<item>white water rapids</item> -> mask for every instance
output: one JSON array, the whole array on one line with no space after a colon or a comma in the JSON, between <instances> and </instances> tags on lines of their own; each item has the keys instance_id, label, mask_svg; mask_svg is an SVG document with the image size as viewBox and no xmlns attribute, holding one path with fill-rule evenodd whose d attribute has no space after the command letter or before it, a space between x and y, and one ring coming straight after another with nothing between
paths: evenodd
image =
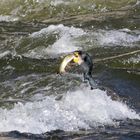
<instances>
[{"instance_id":1,"label":"white water rapids","mask_svg":"<svg viewBox=\"0 0 140 140\"><path fill-rule=\"evenodd\" d=\"M61 129L66 131L75 130L79 130L80 128L89 129L92 127L96 127L104 125L118 125L118 122L115 120L136 119L140 119L140 116L132 109L124 103L117 101L112 100L111 97L107 96L106 92L99 89L94 90L90 90L89 88L81 86L74 91L63 92L64 97L59 101L55 100L55 95L47 96L43 100L37 101L29 102L25 104L20 103L16 104L13 108L9 110L0 108L0 131L6 131L17 130L23 132L40 133L52 130ZM111 45L116 46L122 44L126 46L129 44L133 45L140 41L139 33L129 30L125 29L115 30L97 30L92 33L88 31L84 31L83 29L74 27L69 27L61 24L59 25L52 25L33 33L26 38L30 40L22 46L21 44L21 49L25 47L25 51L21 54L31 58L47 58L48 55L56 57L62 53L68 53L79 49L86 50L90 49L95 44L98 46L107 45L107 46ZM45 40L52 35L56 35L55 40L52 44L45 44ZM12 88L14 93L15 84L18 89L19 87L19 80L15 81L12 80L13 85L9 82L11 90ZM10 51L0 52L0 58L4 58ZM23 91L19 91L19 94L24 94L25 90L21 90ZM80 44L86 44L86 48L82 48L84 47ZM87 44L86 42L85 38L89 39ZM26 80L30 84L30 78ZM135 58L135 61L139 59L140 58ZM22 79L20 83L24 82ZM26 85L28 91L28 85ZM24 44L24 39L22 43ZM41 79L40 77L37 81ZM53 83L55 81L52 79ZM39 94L39 89L37 86Z\"/></svg>"},{"instance_id":2,"label":"white water rapids","mask_svg":"<svg viewBox=\"0 0 140 140\"><path fill-rule=\"evenodd\" d=\"M47 97L41 101L27 102L29 103L23 104L21 103L15 104L14 108L10 110L0 108L0 131L6 131L17 130L23 132L40 133L48 131L53 130L59 129L67 131L72 130L78 130L79 128L83 128L88 129L92 126L93 127L97 127L101 125L118 125L118 121L117 123L116 120L124 120L128 118L131 119L140 119L140 116L133 110L123 103L118 101L113 101L110 96L107 96L106 92L98 89L92 90L86 87L80 87L82 88L78 88L74 91L69 91L66 93L64 93L64 97L61 100L57 101L53 95Z\"/></svg>"}]
</instances>

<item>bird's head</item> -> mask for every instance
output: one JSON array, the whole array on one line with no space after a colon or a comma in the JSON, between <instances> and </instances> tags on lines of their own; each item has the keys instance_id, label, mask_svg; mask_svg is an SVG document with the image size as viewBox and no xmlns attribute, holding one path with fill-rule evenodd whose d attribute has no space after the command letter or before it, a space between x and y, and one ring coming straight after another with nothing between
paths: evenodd
<instances>
[{"instance_id":1,"label":"bird's head","mask_svg":"<svg viewBox=\"0 0 140 140\"><path fill-rule=\"evenodd\" d=\"M74 53L73 51L74 59L73 57L73 62L78 64L81 65L84 61L82 57L83 52L81 51L75 51Z\"/></svg>"}]
</instances>

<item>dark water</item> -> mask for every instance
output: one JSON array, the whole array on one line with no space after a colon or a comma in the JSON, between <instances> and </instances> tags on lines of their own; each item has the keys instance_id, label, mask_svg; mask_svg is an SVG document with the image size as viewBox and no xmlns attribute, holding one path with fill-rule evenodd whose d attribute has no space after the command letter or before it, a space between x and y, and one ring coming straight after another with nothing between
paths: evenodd
<instances>
[{"instance_id":1,"label":"dark water","mask_svg":"<svg viewBox=\"0 0 140 140\"><path fill-rule=\"evenodd\" d=\"M13 6L7 5L9 8L6 13L2 7L6 4L4 0L1 4L1 15L8 15L13 10L11 17L2 16L0 24L0 123L0 139L4 140L29 139L60 139L89 140L93 139L122 140L139 140L140 138L140 59L140 52L122 57L105 61L100 60L104 58L140 50L140 32L139 1L121 1L117 4L113 1L102 3L95 1L90 8L91 1L85 2L83 1L75 3L71 1L51 1L55 7L49 15L44 16L43 13L42 3L30 1L24 3L12 0ZM99 89L91 90L88 84L83 82L82 69L77 66L71 66L67 69L68 73L63 75L58 75L59 66L62 60L62 57L75 50L82 50L87 52L92 56L94 64L93 77L100 86L104 86L108 90ZM40 10L39 14L32 12ZM63 18L60 9L63 10Z\"/></svg>"}]
</instances>

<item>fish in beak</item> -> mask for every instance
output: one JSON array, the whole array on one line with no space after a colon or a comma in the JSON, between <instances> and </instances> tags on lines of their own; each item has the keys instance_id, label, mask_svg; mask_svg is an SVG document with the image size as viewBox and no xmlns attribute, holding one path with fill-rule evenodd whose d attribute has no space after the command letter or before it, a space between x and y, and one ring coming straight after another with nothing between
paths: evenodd
<instances>
[{"instance_id":1,"label":"fish in beak","mask_svg":"<svg viewBox=\"0 0 140 140\"><path fill-rule=\"evenodd\" d=\"M85 53L81 51L77 51L73 52L73 53L66 56L63 60L60 66L59 72L61 73L65 73L66 72L65 69L68 64L73 61L75 63L81 66L83 70L83 72L84 80L88 80L89 84L91 87L91 89L94 89L98 87L92 76L92 73L93 63L92 59L88 53Z\"/></svg>"},{"instance_id":2,"label":"fish in beak","mask_svg":"<svg viewBox=\"0 0 140 140\"><path fill-rule=\"evenodd\" d=\"M79 66L83 61L81 57L78 52L79 51L76 51L74 52L71 54L70 54L65 57L64 58L61 64L60 65L59 72L61 73L65 73L66 72L65 69L68 64L73 61L73 62L78 64Z\"/></svg>"}]
</instances>

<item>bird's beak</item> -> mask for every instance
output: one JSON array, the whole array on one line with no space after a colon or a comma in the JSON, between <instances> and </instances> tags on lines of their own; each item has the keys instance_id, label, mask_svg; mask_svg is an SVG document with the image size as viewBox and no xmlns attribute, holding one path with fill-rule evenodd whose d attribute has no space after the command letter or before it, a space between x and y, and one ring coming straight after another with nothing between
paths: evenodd
<instances>
[{"instance_id":1,"label":"bird's beak","mask_svg":"<svg viewBox=\"0 0 140 140\"><path fill-rule=\"evenodd\" d=\"M74 56L73 61L74 63L78 63L80 58L79 54L77 53L79 52L74 52L73 54Z\"/></svg>"},{"instance_id":2,"label":"bird's beak","mask_svg":"<svg viewBox=\"0 0 140 140\"><path fill-rule=\"evenodd\" d=\"M78 63L76 64L80 65L84 62L83 61L81 57L78 52L76 52L72 53L74 54L73 62Z\"/></svg>"}]
</instances>

